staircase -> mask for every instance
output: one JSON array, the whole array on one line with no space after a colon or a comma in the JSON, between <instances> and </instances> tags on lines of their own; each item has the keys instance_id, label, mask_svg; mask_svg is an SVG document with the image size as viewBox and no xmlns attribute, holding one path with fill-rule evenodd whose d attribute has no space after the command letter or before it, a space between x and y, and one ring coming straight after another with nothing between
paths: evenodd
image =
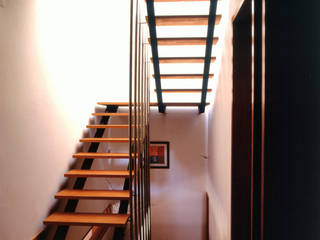
<instances>
[{"instance_id":1,"label":"staircase","mask_svg":"<svg viewBox=\"0 0 320 240\"><path fill-rule=\"evenodd\" d=\"M151 61L153 62L154 72L153 76L156 83L156 89L154 90L157 94L158 106L160 112L164 113L166 108L163 99L163 93L201 93L201 98L198 104L199 113L203 113L205 109L207 93L212 91L212 89L208 89L208 80L213 78L213 74L209 74L210 64L214 62L217 58L211 56L212 50L212 46L217 44L218 38L214 36L214 31L215 25L219 25L222 16L216 14L217 4L217 0L210 0L209 15L155 15L155 3L163 4L170 3L177 3L184 4L184 2L193 2L195 7L197 3L204 2L209 2L209 0L146 0L147 4L148 16L146 17L149 27L150 38L148 40L152 49L152 56ZM157 32L160 27L176 27L177 31L180 26L207 26L207 36L187 37L178 36L172 37L157 37ZM193 56L183 57L179 56L175 57L167 57L159 56L158 49L159 47L176 46L202 46L200 45L206 46L206 49L202 56ZM204 64L203 73L188 73L180 72L165 74L160 71L160 64ZM202 79L202 88L199 81L199 88L161 88L162 81L170 81L167 79L171 79L171 81L178 80L184 85L183 80L196 79ZM177 14L181 14L178 8L176 8ZM175 52L173 48L171 52Z\"/></svg>"},{"instance_id":2,"label":"staircase","mask_svg":"<svg viewBox=\"0 0 320 240\"><path fill-rule=\"evenodd\" d=\"M91 213L83 213L75 212L78 204L79 200L121 200L128 206L131 194L129 189L121 190L88 189L84 189L87 178L114 178L127 179L134 176L134 171L130 175L130 170L91 170L94 159L113 159L114 162L118 159L127 159L129 164L129 152L121 153L97 152L98 148L101 143L116 143L129 144L129 138L104 138L104 131L109 128L114 129L129 129L129 124L115 125L108 124L110 118L115 117L119 117L128 119L128 113L117 113L118 106L128 106L128 103L124 104L114 103L103 103L107 106L104 113L94 113L93 116L101 117L100 124L96 125L87 125L87 129L97 129L94 138L80 138L80 142L91 144L90 145L88 152L80 152L73 155L73 158L84 160L80 169L73 169L65 173L65 178L77 178L72 189L63 189L55 195L55 198L61 200L68 200L63 212L54 212L44 220L44 224L49 225L59 225L54 235L54 239L65 239L69 226L101 226L124 227L128 224L129 217L129 213L117 214Z\"/></svg>"},{"instance_id":3,"label":"staircase","mask_svg":"<svg viewBox=\"0 0 320 240\"><path fill-rule=\"evenodd\" d=\"M99 124L86 125L88 129L96 129L94 136L80 139L82 143L89 144L88 152L77 152L72 157L83 161L80 169L72 169L65 173L66 178L75 179L74 187L62 189L54 197L59 200L67 200L63 211L55 211L44 220L44 224L50 226L57 226L53 235L53 239L62 240L66 238L70 226L90 226L115 227L113 239L124 239L126 227L130 228L130 239L151 239L150 181L149 168L149 107L158 107L160 112L165 112L166 107L198 107L200 113L204 111L206 104L206 94L213 90L208 88L208 79L213 79L214 75L209 73L210 65L217 59L211 56L212 46L218 43L218 38L213 37L214 25L220 22L222 16L216 14L217 0L210 0L210 15L184 16L154 16L154 2L184 2L180 0L146 0L148 16L146 18L149 28L145 30L142 23L143 18L140 9L144 1L138 0L131 0L131 26L129 96L129 102L98 102L98 105L106 106L105 112L91 113L94 117L100 119ZM157 38L156 27L161 26L189 26L192 25L208 25L208 32L207 37L191 37ZM76 212L79 200L116 200L120 202L119 213ZM207 47L204 56L176 57L158 57L158 46L182 46L202 45ZM88 178L117 178L125 180L123 189L112 190L98 189L86 189L85 185ZM175 64L178 63L202 63L204 67L204 73L160 73L160 64ZM163 102L162 93L195 93L195 91L202 94L200 102ZM161 80L169 80L183 79L202 80L202 88L161 88ZM128 169L103 169L95 170L91 169L94 159L110 159L114 161L126 159L128 163ZM125 144L128 150L124 152L98 152L98 147L105 143L116 143ZM149 59L153 62L154 72L153 77L156 83L157 102L150 103L150 84ZM118 137L104 137L106 129L128 129L128 136ZM127 118L127 124L108 124L111 118ZM147 43L151 44L152 53L153 57L149 57ZM206 0L184 0L190 2L200 2ZM126 108L125 112L118 112L119 107ZM148 30L151 37L145 36Z\"/></svg>"}]
</instances>

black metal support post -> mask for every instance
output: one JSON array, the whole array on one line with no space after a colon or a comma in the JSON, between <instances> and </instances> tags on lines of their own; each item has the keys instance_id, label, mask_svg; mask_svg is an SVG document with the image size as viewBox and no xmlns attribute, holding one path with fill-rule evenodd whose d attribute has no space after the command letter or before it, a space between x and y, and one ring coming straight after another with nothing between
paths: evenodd
<instances>
[{"instance_id":1,"label":"black metal support post","mask_svg":"<svg viewBox=\"0 0 320 240\"><path fill-rule=\"evenodd\" d=\"M154 72L156 87L157 96L158 102L158 106L159 112L164 113L165 111L165 106L163 102L162 95L161 87L160 70L159 62L158 49L157 37L156 30L156 23L154 9L154 4L153 0L148 0L146 1L147 3L148 19L150 36L151 44L153 59Z\"/></svg>"},{"instance_id":2,"label":"black metal support post","mask_svg":"<svg viewBox=\"0 0 320 240\"><path fill-rule=\"evenodd\" d=\"M202 88L201 101L199 107L199 113L203 113L205 110L207 91L208 87L208 83L210 67L212 51L213 40L214 34L215 22L216 16L217 0L210 0L210 8L208 20L208 26L206 44L205 61L204 66L204 70Z\"/></svg>"}]
</instances>

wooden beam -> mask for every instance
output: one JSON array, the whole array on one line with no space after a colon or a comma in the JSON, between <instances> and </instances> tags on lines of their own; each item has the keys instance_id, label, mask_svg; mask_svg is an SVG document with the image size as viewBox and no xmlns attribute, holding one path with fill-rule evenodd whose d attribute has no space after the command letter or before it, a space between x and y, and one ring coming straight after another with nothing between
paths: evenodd
<instances>
[{"instance_id":1,"label":"wooden beam","mask_svg":"<svg viewBox=\"0 0 320 240\"><path fill-rule=\"evenodd\" d=\"M162 89L162 92L171 93L193 93L202 92L202 89ZM207 92L211 92L213 90L211 89L207 89Z\"/></svg>"}]
</instances>

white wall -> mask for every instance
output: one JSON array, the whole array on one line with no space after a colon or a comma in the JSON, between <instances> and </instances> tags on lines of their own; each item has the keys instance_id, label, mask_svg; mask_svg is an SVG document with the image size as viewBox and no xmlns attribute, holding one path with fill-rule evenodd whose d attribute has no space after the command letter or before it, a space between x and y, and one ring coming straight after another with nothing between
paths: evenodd
<instances>
[{"instance_id":1,"label":"white wall","mask_svg":"<svg viewBox=\"0 0 320 240\"><path fill-rule=\"evenodd\" d=\"M29 239L43 228L42 221L47 215L50 208L54 203L53 197L63 180L63 174L67 169L72 160L71 156L75 151L80 138L97 100L127 101L128 63L129 5L121 1L114 1L111 6L109 1L101 0L86 1L82 0L8 0L5 8L0 8L0 109L1 115L0 134L0 201L0 239L12 240Z\"/></svg>"},{"instance_id":2,"label":"white wall","mask_svg":"<svg viewBox=\"0 0 320 240\"><path fill-rule=\"evenodd\" d=\"M224 16L221 24L225 24L225 33L222 45L223 49L222 51L221 68L219 73L217 86L215 94L214 105L207 109L209 113L208 124L208 168L207 189L209 197L209 239L216 240L231 240L231 129L232 107L232 90L233 68L233 53L232 40L233 36L232 19L239 9L244 0L230 0L228 10Z\"/></svg>"},{"instance_id":3,"label":"white wall","mask_svg":"<svg viewBox=\"0 0 320 240\"><path fill-rule=\"evenodd\" d=\"M206 125L207 123L206 114L199 115L197 108L189 109L167 109L167 114L158 113L158 110L154 108L151 112L150 125L150 133L151 141L170 141L170 169L151 169L151 196L152 240L182 240L186 239L191 240L195 240L206 239L206 215L205 188L206 160L200 155L206 155Z\"/></svg>"}]
</instances>

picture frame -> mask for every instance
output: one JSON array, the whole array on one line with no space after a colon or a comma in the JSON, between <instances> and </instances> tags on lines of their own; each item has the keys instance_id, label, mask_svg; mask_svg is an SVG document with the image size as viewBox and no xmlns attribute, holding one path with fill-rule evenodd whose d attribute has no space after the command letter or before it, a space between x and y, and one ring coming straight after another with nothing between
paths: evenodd
<instances>
[{"instance_id":1,"label":"picture frame","mask_svg":"<svg viewBox=\"0 0 320 240\"><path fill-rule=\"evenodd\" d=\"M150 155L149 153L150 168L160 168L169 169L170 163L170 157L169 159L170 153L170 149L169 142L167 141L151 141L150 144Z\"/></svg>"}]
</instances>

